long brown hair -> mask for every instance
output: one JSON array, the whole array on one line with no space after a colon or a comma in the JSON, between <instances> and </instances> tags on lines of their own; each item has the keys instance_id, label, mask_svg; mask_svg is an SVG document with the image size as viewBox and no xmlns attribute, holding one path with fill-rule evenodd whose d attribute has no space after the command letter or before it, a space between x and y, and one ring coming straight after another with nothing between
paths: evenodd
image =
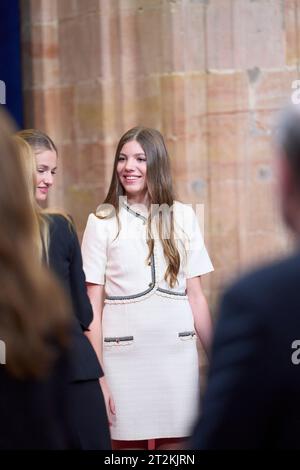
<instances>
[{"instance_id":1,"label":"long brown hair","mask_svg":"<svg viewBox=\"0 0 300 470\"><path fill-rule=\"evenodd\" d=\"M160 132L154 129L143 127L136 127L129 130L121 137L116 150L112 177L108 193L105 199L104 203L114 206L118 218L119 204L119 198L125 194L124 189L119 180L117 173L117 166L120 153L124 145L130 141L137 141L141 146L147 158L147 186L150 205L165 205L170 208L172 207L175 199L172 182L169 156L164 141L163 137ZM165 237L163 234L163 228L162 213L159 212L155 222L157 226L160 240L161 240L165 257L167 262L167 268L164 277L171 287L175 286L180 266L180 256L175 242L174 231L174 218L172 210L170 216L170 225L169 236ZM147 229L148 236L147 241L149 249L148 261L154 251L153 225L153 214L151 215L152 210L148 218Z\"/></svg>"},{"instance_id":2,"label":"long brown hair","mask_svg":"<svg viewBox=\"0 0 300 470\"><path fill-rule=\"evenodd\" d=\"M12 137L13 128L4 110L0 110L0 269L1 286L0 293L0 338L5 342L7 363L5 367L14 375L19 378L40 377L47 373L57 353L57 348L53 346L52 339L56 345L65 345L67 341L67 334L70 315L70 309L60 288L49 273L42 266L34 241L36 230L36 223L19 154L16 148L16 144Z\"/></svg>"}]
</instances>

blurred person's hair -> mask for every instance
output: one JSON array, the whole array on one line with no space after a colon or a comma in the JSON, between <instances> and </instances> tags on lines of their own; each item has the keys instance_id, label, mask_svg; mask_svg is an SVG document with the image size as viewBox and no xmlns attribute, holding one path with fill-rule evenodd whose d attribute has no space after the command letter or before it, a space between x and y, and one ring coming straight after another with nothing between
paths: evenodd
<instances>
[{"instance_id":1,"label":"blurred person's hair","mask_svg":"<svg viewBox=\"0 0 300 470\"><path fill-rule=\"evenodd\" d=\"M58 154L57 149L52 139L45 133L37 129L24 129L17 132L16 134L26 141L36 153L42 152L46 150L54 151Z\"/></svg>"},{"instance_id":2,"label":"blurred person's hair","mask_svg":"<svg viewBox=\"0 0 300 470\"><path fill-rule=\"evenodd\" d=\"M276 142L283 154L283 155L287 160L300 189L300 105L290 105L280 113L275 129L275 136Z\"/></svg>"},{"instance_id":3,"label":"blurred person's hair","mask_svg":"<svg viewBox=\"0 0 300 470\"><path fill-rule=\"evenodd\" d=\"M59 348L67 345L70 316L70 307L61 288L42 264L34 242L36 235L36 221L19 154L16 147L16 142L12 138L13 126L4 110L0 108L0 272L1 283L0 298L0 337L6 344L6 368L13 375L19 378L42 377L47 374L57 356Z\"/></svg>"},{"instance_id":4,"label":"blurred person's hair","mask_svg":"<svg viewBox=\"0 0 300 470\"><path fill-rule=\"evenodd\" d=\"M159 131L154 129L143 127L136 127L129 130L121 137L116 150L112 177L108 193L103 204L111 204L115 208L118 221L119 201L120 196L124 195L124 191L117 174L117 167L120 153L124 145L131 141L137 141L144 151L147 158L147 186L150 204L173 206L175 198L172 182L170 163L170 159L165 145L163 137ZM162 234L163 230L162 212L159 213L158 226L158 231L168 265L164 278L172 288L175 285L180 266L180 256L175 242L174 231L174 218L173 210L170 214L170 225L169 236L165 238ZM152 222L150 213L147 225L147 241L149 249L148 262L153 254L154 246L154 240L151 231L151 226ZM101 218L101 213L96 215Z\"/></svg>"}]
</instances>

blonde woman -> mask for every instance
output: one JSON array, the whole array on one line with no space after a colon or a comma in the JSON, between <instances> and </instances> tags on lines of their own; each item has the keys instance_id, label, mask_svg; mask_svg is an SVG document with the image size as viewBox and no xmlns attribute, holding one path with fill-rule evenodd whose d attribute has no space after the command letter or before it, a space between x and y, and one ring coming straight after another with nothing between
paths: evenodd
<instances>
[{"instance_id":1,"label":"blonde woman","mask_svg":"<svg viewBox=\"0 0 300 470\"><path fill-rule=\"evenodd\" d=\"M90 336L103 367L109 392L108 409L114 449L147 449L147 441L155 439L157 449L181 447L189 435L198 410L199 390L199 369L195 335L198 335L205 349L209 349L211 334L211 323L209 311L201 286L201 276L213 269L203 241L193 209L176 201L173 192L169 159L162 135L156 130L137 126L125 133L117 146L111 182L107 197L97 213L89 216L82 244L83 260L89 295L94 311L94 320L91 326Z\"/></svg>"},{"instance_id":2,"label":"blonde woman","mask_svg":"<svg viewBox=\"0 0 300 470\"><path fill-rule=\"evenodd\" d=\"M82 450L110 450L110 439L105 406L103 396L99 383L99 379L103 374L95 353L88 339L84 333L88 331L93 315L92 310L86 290L80 247L74 226L68 216L47 210L41 210L35 199L39 202L46 201L48 192L54 181L54 175L57 165L57 151L53 142L47 135L39 130L21 130L15 137L19 147L20 153L28 171L29 191L42 237L38 237L42 243L44 257L64 287L72 302L74 315L72 333L71 363L72 369L69 377L70 389L70 413L71 429L73 437L73 447ZM32 179L32 171L34 171L34 175Z\"/></svg>"}]
</instances>

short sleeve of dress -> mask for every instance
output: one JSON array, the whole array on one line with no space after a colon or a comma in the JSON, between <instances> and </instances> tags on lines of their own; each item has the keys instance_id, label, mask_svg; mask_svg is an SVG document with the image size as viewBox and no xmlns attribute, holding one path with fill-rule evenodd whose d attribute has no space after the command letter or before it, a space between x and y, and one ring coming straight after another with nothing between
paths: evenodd
<instances>
[{"instance_id":1,"label":"short sleeve of dress","mask_svg":"<svg viewBox=\"0 0 300 470\"><path fill-rule=\"evenodd\" d=\"M203 238L196 215L193 209L190 207L187 216L187 231L188 235L187 252L187 260L186 275L187 279L191 278L205 274L214 270L213 266L205 246Z\"/></svg>"},{"instance_id":2,"label":"short sleeve of dress","mask_svg":"<svg viewBox=\"0 0 300 470\"><path fill-rule=\"evenodd\" d=\"M94 214L90 214L87 223L84 233L82 243L82 249L83 267L86 279L87 282L100 285L105 285L105 275L107 260L107 235L106 224L101 219L97 218Z\"/></svg>"}]
</instances>

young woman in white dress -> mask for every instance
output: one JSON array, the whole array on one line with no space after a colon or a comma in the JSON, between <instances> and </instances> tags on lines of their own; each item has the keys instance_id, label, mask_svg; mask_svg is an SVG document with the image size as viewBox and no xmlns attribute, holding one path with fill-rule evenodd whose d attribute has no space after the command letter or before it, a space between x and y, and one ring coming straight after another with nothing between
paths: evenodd
<instances>
[{"instance_id":1,"label":"young woman in white dress","mask_svg":"<svg viewBox=\"0 0 300 470\"><path fill-rule=\"evenodd\" d=\"M111 183L106 199L95 214L89 216L82 244L83 262L89 295L94 311L94 318L89 335L105 372L106 384L106 403L110 420L113 449L147 449L147 441L155 439L156 449L180 448L191 432L197 413L200 395L199 382L199 367L196 340L198 335L205 350L209 349L212 328L208 306L201 287L201 276L213 269L203 241L195 213L190 206L175 201L172 185L169 157L161 134L153 129L138 127L130 130L123 135L117 147Z\"/></svg>"}]
</instances>

